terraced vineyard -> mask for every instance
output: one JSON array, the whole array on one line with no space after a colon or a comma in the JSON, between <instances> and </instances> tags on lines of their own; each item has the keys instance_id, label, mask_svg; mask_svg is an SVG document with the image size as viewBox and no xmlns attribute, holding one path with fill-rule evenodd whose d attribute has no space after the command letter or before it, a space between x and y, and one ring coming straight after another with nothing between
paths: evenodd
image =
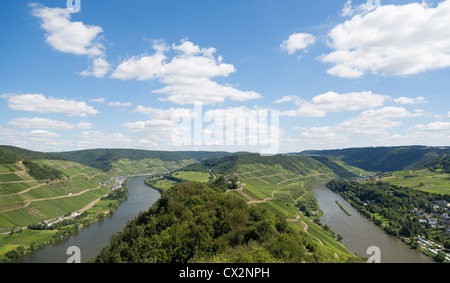
<instances>
[{"instance_id":1,"label":"terraced vineyard","mask_svg":"<svg viewBox=\"0 0 450 283\"><path fill-rule=\"evenodd\" d=\"M0 196L0 232L4 232L9 230L14 227L25 227L31 224L39 223L45 220L51 220L76 211L81 211L89 203L109 193L109 188L105 185L100 184L111 177L100 170L75 163L61 160L40 160L34 162L38 164L56 168L65 174L63 178L59 180L40 180L38 181L29 175L21 161L11 164L4 164L0 165Z\"/></svg>"},{"instance_id":2,"label":"terraced vineyard","mask_svg":"<svg viewBox=\"0 0 450 283\"><path fill-rule=\"evenodd\" d=\"M271 166L260 164L237 165L235 174L240 178L242 185L238 190L230 191L226 193L236 195L246 200L248 204L262 206L274 213L286 219L287 222L298 231L306 232L311 239L319 246L330 253L337 258L344 258L353 256L351 252L317 224L300 212L296 205L310 194L305 185L311 181L321 179L328 179L335 176L334 172L330 170L328 173L317 173L309 175L297 175L285 169L278 165Z\"/></svg>"},{"instance_id":3,"label":"terraced vineyard","mask_svg":"<svg viewBox=\"0 0 450 283\"><path fill-rule=\"evenodd\" d=\"M138 173L155 175L159 174L168 173L175 170L179 169L191 164L195 163L196 161L192 159L188 159L176 161L163 161L157 158L146 158L139 160L133 160L124 158L119 160L112 163L112 169L108 172L114 175L124 176L129 175L134 175Z\"/></svg>"}]
</instances>

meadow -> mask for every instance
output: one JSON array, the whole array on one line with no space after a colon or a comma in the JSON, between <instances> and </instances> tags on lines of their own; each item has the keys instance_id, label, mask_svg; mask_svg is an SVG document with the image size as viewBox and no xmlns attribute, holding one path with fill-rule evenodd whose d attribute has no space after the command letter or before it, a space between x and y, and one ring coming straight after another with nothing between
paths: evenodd
<instances>
[{"instance_id":1,"label":"meadow","mask_svg":"<svg viewBox=\"0 0 450 283\"><path fill-rule=\"evenodd\" d=\"M434 172L427 169L420 170L406 170L393 172L384 174L386 176L381 180L388 182L393 185L408 187L419 190L432 193L445 194L450 194L450 174L446 173L438 172Z\"/></svg>"}]
</instances>

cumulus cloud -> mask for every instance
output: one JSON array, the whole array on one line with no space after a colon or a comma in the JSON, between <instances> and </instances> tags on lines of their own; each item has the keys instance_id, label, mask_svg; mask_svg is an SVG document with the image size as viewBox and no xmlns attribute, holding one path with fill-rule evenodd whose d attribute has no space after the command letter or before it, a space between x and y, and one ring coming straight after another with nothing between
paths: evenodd
<instances>
[{"instance_id":1,"label":"cumulus cloud","mask_svg":"<svg viewBox=\"0 0 450 283\"><path fill-rule=\"evenodd\" d=\"M314 35L305 33L294 33L289 36L288 40L284 41L281 45L281 49L287 52L291 55L300 50L306 49L308 47L314 44L316 40L316 38Z\"/></svg>"},{"instance_id":2,"label":"cumulus cloud","mask_svg":"<svg viewBox=\"0 0 450 283\"><path fill-rule=\"evenodd\" d=\"M86 117L89 115L95 115L100 113L92 107L87 105L84 101L78 101L70 100L58 99L51 97L48 98L41 94L5 94L0 97L8 99L8 107L13 110L34 112L41 113L62 113L71 116L75 116Z\"/></svg>"},{"instance_id":3,"label":"cumulus cloud","mask_svg":"<svg viewBox=\"0 0 450 283\"><path fill-rule=\"evenodd\" d=\"M390 97L372 93L371 91L355 92L343 94L339 94L331 91L317 96L316 96L310 101L298 100L298 97L288 97L281 100L280 101L296 100L300 107L295 110L284 111L281 114L285 116L312 117L324 117L329 112L333 112L354 111L372 108L380 106Z\"/></svg>"},{"instance_id":4,"label":"cumulus cloud","mask_svg":"<svg viewBox=\"0 0 450 283\"><path fill-rule=\"evenodd\" d=\"M367 1L367 2L360 5L354 6L352 5L352 1L348 0L344 6L344 7L341 13L341 16L344 17L352 16L356 14L364 14L374 10L375 9L381 6L381 1L379 0L371 1Z\"/></svg>"},{"instance_id":5,"label":"cumulus cloud","mask_svg":"<svg viewBox=\"0 0 450 283\"><path fill-rule=\"evenodd\" d=\"M71 21L72 15L80 11L74 9L52 8L46 7L39 4L33 3L29 5L32 9L32 15L41 20L41 26L46 32L45 37L45 41L54 49L61 52L78 55L85 55L93 59L90 67L80 73L83 76L93 76L99 78L104 77L110 69L110 64L104 59L105 55L105 46L101 43L103 30L101 27L93 25L87 25L82 22Z\"/></svg>"},{"instance_id":6,"label":"cumulus cloud","mask_svg":"<svg viewBox=\"0 0 450 283\"><path fill-rule=\"evenodd\" d=\"M302 137L303 137L316 144L325 144L334 146L343 144L347 144L350 140L348 136L337 134L335 131L332 127L313 127L302 133Z\"/></svg>"},{"instance_id":7,"label":"cumulus cloud","mask_svg":"<svg viewBox=\"0 0 450 283\"><path fill-rule=\"evenodd\" d=\"M69 130L73 130L75 129L80 130L84 130L92 128L94 126L90 123L86 122L81 122L77 124L72 124L67 122L49 119L47 118L41 118L35 117L37 118L17 118L10 121L8 125L12 127L26 129L44 129L63 130L61 131Z\"/></svg>"},{"instance_id":8,"label":"cumulus cloud","mask_svg":"<svg viewBox=\"0 0 450 283\"><path fill-rule=\"evenodd\" d=\"M447 21L450 17L450 0L439 3L436 7L430 7L423 3L414 3L403 5L384 5L371 11L357 14L345 22L334 27L328 34L329 44L335 51L321 56L321 62L328 63L335 65L326 72L333 76L349 78L359 78L368 72L388 76L414 75L429 70L450 67L450 26Z\"/></svg>"},{"instance_id":9,"label":"cumulus cloud","mask_svg":"<svg viewBox=\"0 0 450 283\"><path fill-rule=\"evenodd\" d=\"M413 127L413 129L423 131L449 131L450 129L450 122L447 122L437 121L427 124L419 124Z\"/></svg>"},{"instance_id":10,"label":"cumulus cloud","mask_svg":"<svg viewBox=\"0 0 450 283\"><path fill-rule=\"evenodd\" d=\"M104 148L108 147L109 148L119 148L130 147L133 141L131 138L126 136L121 133L114 133L95 131L86 131L73 135L80 140L76 143L79 148L87 148L100 147Z\"/></svg>"},{"instance_id":11,"label":"cumulus cloud","mask_svg":"<svg viewBox=\"0 0 450 283\"><path fill-rule=\"evenodd\" d=\"M111 68L111 64L103 58L98 58L94 59L90 67L80 73L81 75L86 77L89 76L93 76L97 78L103 78L109 72Z\"/></svg>"},{"instance_id":12,"label":"cumulus cloud","mask_svg":"<svg viewBox=\"0 0 450 283\"><path fill-rule=\"evenodd\" d=\"M386 107L379 109L372 109L364 111L357 117L351 118L335 127L335 129L339 131L343 131L351 134L366 135L388 135L387 129L400 126L402 123L401 121L397 121L396 119L419 116L423 114L419 113L411 113L402 107Z\"/></svg>"},{"instance_id":13,"label":"cumulus cloud","mask_svg":"<svg viewBox=\"0 0 450 283\"><path fill-rule=\"evenodd\" d=\"M71 22L71 15L79 12L73 9L51 8L35 4L29 4L32 8L32 15L39 18L41 21L41 26L46 32L46 42L58 51L79 55L100 56L104 55L104 45L98 42L99 36L103 31L101 27L90 25L86 25L81 22Z\"/></svg>"},{"instance_id":14,"label":"cumulus cloud","mask_svg":"<svg viewBox=\"0 0 450 283\"><path fill-rule=\"evenodd\" d=\"M427 102L424 97L409 98L407 97L400 97L395 99L394 98L394 103L395 102L399 104L420 104L427 103Z\"/></svg>"},{"instance_id":15,"label":"cumulus cloud","mask_svg":"<svg viewBox=\"0 0 450 283\"><path fill-rule=\"evenodd\" d=\"M160 99L164 101L169 101L176 104L192 104L196 102L206 104L222 103L227 99L237 101L243 101L261 98L261 95L253 91L242 91L230 85L221 85L211 79L217 77L226 77L235 72L234 65L223 63L223 59L221 56L215 57L216 48L201 48L188 41L182 41L180 45L174 45L170 47L162 41L156 41L153 47L156 52L152 55L146 54L125 59L116 69L112 74L111 78L124 80L135 79L140 81L157 79L165 85L163 88L154 90L153 93L162 94L168 97ZM171 49L176 54L170 58L165 54Z\"/></svg>"},{"instance_id":16,"label":"cumulus cloud","mask_svg":"<svg viewBox=\"0 0 450 283\"><path fill-rule=\"evenodd\" d=\"M280 104L282 103L294 101L295 104L300 105L302 100L301 99L300 97L296 96L283 96L282 98L275 101L274 104Z\"/></svg>"}]
</instances>

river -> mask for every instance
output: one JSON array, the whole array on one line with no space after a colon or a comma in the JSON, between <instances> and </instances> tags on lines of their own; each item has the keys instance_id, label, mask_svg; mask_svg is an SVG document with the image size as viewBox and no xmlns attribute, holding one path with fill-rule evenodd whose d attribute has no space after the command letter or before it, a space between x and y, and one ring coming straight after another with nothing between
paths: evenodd
<instances>
[{"instance_id":1,"label":"river","mask_svg":"<svg viewBox=\"0 0 450 283\"><path fill-rule=\"evenodd\" d=\"M23 257L14 262L27 263L65 263L72 254L67 255L68 247L75 246L80 249L81 259L81 263L86 263L91 259L95 258L104 247L107 246L112 235L123 230L129 220L133 220L140 212L148 210L160 197L159 192L145 185L144 181L146 177L136 177L128 180L126 184L129 191L129 195L127 200L119 206L112 216L105 218L75 232L69 236L57 241L46 247Z\"/></svg>"},{"instance_id":2,"label":"river","mask_svg":"<svg viewBox=\"0 0 450 283\"><path fill-rule=\"evenodd\" d=\"M356 254L365 257L370 257L366 254L368 247L375 246L380 247L382 263L431 263L432 259L413 249L398 239L387 234L380 228L357 212L350 204L337 194L326 188L324 180L308 184L308 187L317 199L324 214L320 219L323 224L327 224L334 232L343 236L343 243ZM65 263L71 255L67 255L68 247L75 246L80 249L82 264L97 256L100 251L108 244L112 235L123 230L128 221L132 220L142 211L148 210L160 197L160 193L144 184L145 177L136 177L128 180L129 198L121 204L113 215L79 230L61 240L59 240L48 246L14 261L24 263ZM335 202L337 199L352 216L347 216L338 206Z\"/></svg>"},{"instance_id":3,"label":"river","mask_svg":"<svg viewBox=\"0 0 450 283\"><path fill-rule=\"evenodd\" d=\"M431 258L426 256L417 250L411 248L396 237L391 236L386 233L380 228L363 216L344 199L339 195L326 188L326 181L319 181L308 184L308 188L315 196L324 215L320 218L321 223L330 227L335 233L343 236L343 244L355 253L363 257L369 257L373 254L367 254L367 249L372 246L379 247L381 254L381 263L432 263ZM351 216L346 215L339 207L336 203L336 199L351 215Z\"/></svg>"}]
</instances>

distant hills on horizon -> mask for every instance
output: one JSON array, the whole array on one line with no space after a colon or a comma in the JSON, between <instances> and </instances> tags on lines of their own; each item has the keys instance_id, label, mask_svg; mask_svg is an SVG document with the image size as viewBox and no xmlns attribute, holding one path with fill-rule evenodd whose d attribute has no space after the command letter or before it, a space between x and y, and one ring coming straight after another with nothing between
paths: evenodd
<instances>
[{"instance_id":1,"label":"distant hills on horizon","mask_svg":"<svg viewBox=\"0 0 450 283\"><path fill-rule=\"evenodd\" d=\"M430 162L450 155L450 146L391 146L393 147L386 146L384 147L372 147L350 148L330 150L309 150L296 153L292 153L295 155L320 155L333 156L350 165L369 171L385 172L396 171L418 168L425 165Z\"/></svg>"},{"instance_id":2,"label":"distant hills on horizon","mask_svg":"<svg viewBox=\"0 0 450 283\"><path fill-rule=\"evenodd\" d=\"M349 148L321 150L307 150L299 152L286 153L281 155L321 155L334 157L348 164L368 171L377 172L386 172L417 168L440 158L445 157L450 155L450 146L390 146ZM155 150L102 148L59 152L46 153L24 149L17 147L0 145L0 150L5 150L26 159L63 159L79 163L106 171L111 169L112 163L122 159L139 160L147 158L154 158L166 161L193 160L200 162L211 159L226 157L238 154L248 154L249 152L201 151L165 151Z\"/></svg>"}]
</instances>

